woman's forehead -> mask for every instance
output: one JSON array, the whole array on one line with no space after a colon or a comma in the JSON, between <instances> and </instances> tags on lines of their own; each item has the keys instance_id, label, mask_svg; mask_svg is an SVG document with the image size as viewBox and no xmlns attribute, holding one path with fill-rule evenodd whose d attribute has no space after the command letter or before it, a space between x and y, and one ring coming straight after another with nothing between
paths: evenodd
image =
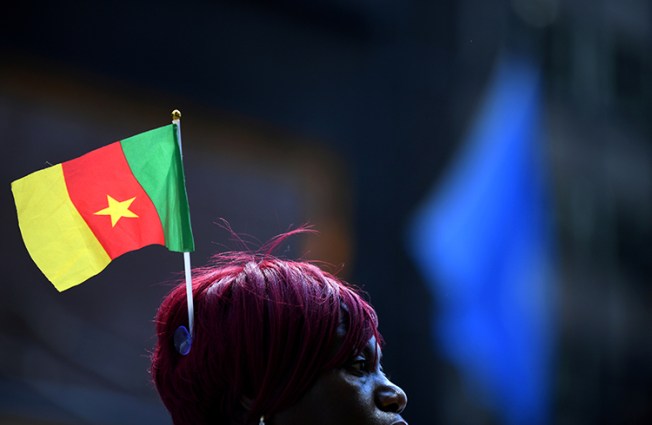
<instances>
[{"instance_id":1,"label":"woman's forehead","mask_svg":"<svg viewBox=\"0 0 652 425\"><path fill-rule=\"evenodd\" d=\"M369 352L367 353L371 354L379 360L379 362L382 357L382 350L375 336L376 335L372 335L365 346L363 350Z\"/></svg>"}]
</instances>

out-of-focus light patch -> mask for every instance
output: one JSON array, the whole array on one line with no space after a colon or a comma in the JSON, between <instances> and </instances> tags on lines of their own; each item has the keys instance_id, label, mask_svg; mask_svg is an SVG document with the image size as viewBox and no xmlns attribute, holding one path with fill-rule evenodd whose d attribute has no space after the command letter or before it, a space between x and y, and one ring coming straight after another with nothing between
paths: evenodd
<instances>
[{"instance_id":1,"label":"out-of-focus light patch","mask_svg":"<svg viewBox=\"0 0 652 425\"><path fill-rule=\"evenodd\" d=\"M446 179L436 187L416 213L409 232L410 250L421 269L439 306L435 319L436 341L444 356L458 366L470 388L480 389L474 395L490 404L507 425L547 424L553 336L554 285L552 280L550 223L540 136L540 79L537 67L527 59L504 56L499 60L482 106L462 150L454 161Z\"/></svg>"},{"instance_id":2,"label":"out-of-focus light patch","mask_svg":"<svg viewBox=\"0 0 652 425\"><path fill-rule=\"evenodd\" d=\"M557 19L559 8L559 0L512 0L511 2L514 12L524 21L533 27L542 28L551 24Z\"/></svg>"}]
</instances>

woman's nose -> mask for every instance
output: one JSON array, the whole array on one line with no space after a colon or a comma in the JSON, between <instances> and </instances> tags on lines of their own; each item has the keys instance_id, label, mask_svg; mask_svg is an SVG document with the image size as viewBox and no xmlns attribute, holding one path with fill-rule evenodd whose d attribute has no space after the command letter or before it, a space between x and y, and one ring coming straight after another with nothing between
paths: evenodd
<instances>
[{"instance_id":1,"label":"woman's nose","mask_svg":"<svg viewBox=\"0 0 652 425\"><path fill-rule=\"evenodd\" d=\"M375 396L375 403L380 410L395 413L400 413L405 409L407 402L407 397L405 392L399 387L385 378L385 382L376 389Z\"/></svg>"}]
</instances>

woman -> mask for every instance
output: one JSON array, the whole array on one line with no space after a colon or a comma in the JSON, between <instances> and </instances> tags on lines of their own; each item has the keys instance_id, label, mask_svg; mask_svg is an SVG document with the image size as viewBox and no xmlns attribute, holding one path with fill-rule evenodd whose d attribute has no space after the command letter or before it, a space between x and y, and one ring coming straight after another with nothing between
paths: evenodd
<instances>
[{"instance_id":1,"label":"woman","mask_svg":"<svg viewBox=\"0 0 652 425\"><path fill-rule=\"evenodd\" d=\"M405 392L386 378L380 365L381 356L377 317L372 307L347 283L311 264L278 259L268 254L231 253L218 255L213 265L195 271L193 282L195 310L195 328L191 351L186 355L179 354L173 343L174 332L187 321L185 288L179 284L164 300L156 314L158 340L152 359L152 374L158 391L176 425L225 425L238 424L295 425L407 425L400 415L407 402ZM287 234L275 240L274 247L284 240Z\"/></svg>"}]
</instances>

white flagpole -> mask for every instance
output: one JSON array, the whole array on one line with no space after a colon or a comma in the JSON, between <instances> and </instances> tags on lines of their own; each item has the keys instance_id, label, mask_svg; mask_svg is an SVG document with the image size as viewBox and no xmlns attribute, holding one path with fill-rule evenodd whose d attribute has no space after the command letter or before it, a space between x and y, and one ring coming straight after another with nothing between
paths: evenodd
<instances>
[{"instance_id":1,"label":"white flagpole","mask_svg":"<svg viewBox=\"0 0 652 425\"><path fill-rule=\"evenodd\" d=\"M189 333L192 339L193 335L194 336L193 332L194 324L194 307L193 303L192 282L191 277L190 252L184 252L184 266L185 270L186 290L188 308L189 324Z\"/></svg>"},{"instance_id":2,"label":"white flagpole","mask_svg":"<svg viewBox=\"0 0 652 425\"><path fill-rule=\"evenodd\" d=\"M184 266L185 272L186 292L188 311L189 327L188 329L191 342L192 341L194 324L194 311L192 287L191 267L190 258L190 252L184 252ZM181 112L175 109L172 113L172 123L176 124L177 136L181 158L183 160L181 132L181 126L180 122L181 116Z\"/></svg>"}]
</instances>

